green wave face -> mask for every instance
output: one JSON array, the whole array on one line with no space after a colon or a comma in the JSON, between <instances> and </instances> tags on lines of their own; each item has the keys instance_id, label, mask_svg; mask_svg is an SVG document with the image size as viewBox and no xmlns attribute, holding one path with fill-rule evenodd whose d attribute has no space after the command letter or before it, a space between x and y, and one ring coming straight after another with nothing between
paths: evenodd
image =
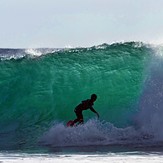
<instances>
[{"instance_id":1,"label":"green wave face","mask_svg":"<svg viewBox=\"0 0 163 163\"><path fill-rule=\"evenodd\" d=\"M26 58L14 60L6 60L0 62L0 85L1 89L0 94L0 122L1 126L0 133L13 132L16 134L10 140L25 140L25 144L32 142L31 137L37 137L53 121L65 121L75 118L74 109L81 101L90 98L91 93L96 93L98 97L94 105L95 110L100 113L100 119L108 121L118 126L125 126L130 124L131 120L131 115L136 112L136 104L137 102L147 75L146 69L150 59L150 49L143 44L139 45L136 43L131 42L129 43L106 45L102 45L98 47L63 50L52 54L47 54L43 56L35 58ZM85 121L95 116L90 110L84 112Z\"/></svg>"}]
</instances>

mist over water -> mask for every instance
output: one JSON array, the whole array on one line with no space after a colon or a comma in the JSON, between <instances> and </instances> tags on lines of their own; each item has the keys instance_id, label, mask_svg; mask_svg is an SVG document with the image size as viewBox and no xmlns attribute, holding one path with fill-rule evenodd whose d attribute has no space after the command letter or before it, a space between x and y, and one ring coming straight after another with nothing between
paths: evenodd
<instances>
[{"instance_id":1,"label":"mist over water","mask_svg":"<svg viewBox=\"0 0 163 163\"><path fill-rule=\"evenodd\" d=\"M163 60L162 56L163 52L159 47L158 51L156 51L154 57L153 55L152 60L149 69L150 73L147 80L146 80L139 103L139 108L141 109L137 118L138 118L138 123L140 127L143 131L147 132L155 136L155 139L159 140L163 140L162 124L163 120L163 74Z\"/></svg>"},{"instance_id":2,"label":"mist over water","mask_svg":"<svg viewBox=\"0 0 163 163\"><path fill-rule=\"evenodd\" d=\"M129 42L125 43L120 43L109 45L105 44L88 48L60 49L16 49L0 49L0 84L1 88L0 95L0 127L0 149L19 149L32 148L39 143L54 146L70 146L119 144L130 144L134 138L136 143L141 142L149 142L148 140L144 140L144 136L161 140L163 135L160 130L162 122L162 88L163 79L162 72L163 62L161 56L162 51L156 52L157 47L153 47L139 42ZM94 114L88 110L84 112L86 124L75 128L65 128L66 121L75 118L74 110L75 106L83 100L89 98L92 93L96 93L98 98L94 106L100 115L100 121L96 120ZM80 133L80 141L78 140Z\"/></svg>"}]
</instances>

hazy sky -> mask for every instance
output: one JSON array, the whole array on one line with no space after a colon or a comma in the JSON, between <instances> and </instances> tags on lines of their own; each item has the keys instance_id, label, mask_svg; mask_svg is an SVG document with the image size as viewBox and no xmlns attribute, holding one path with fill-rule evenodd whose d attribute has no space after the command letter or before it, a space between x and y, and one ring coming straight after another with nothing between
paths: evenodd
<instances>
[{"instance_id":1,"label":"hazy sky","mask_svg":"<svg viewBox=\"0 0 163 163\"><path fill-rule=\"evenodd\" d=\"M0 0L0 48L21 48L50 47L54 48L61 47L70 46L74 47L79 46L91 46L105 43L109 43L123 41L139 41L157 43L163 43L163 0Z\"/></svg>"}]
</instances>

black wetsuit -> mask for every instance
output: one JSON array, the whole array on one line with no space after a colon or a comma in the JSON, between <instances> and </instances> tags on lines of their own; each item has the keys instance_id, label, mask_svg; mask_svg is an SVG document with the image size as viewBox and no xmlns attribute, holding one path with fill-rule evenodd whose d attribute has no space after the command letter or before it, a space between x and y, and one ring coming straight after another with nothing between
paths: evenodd
<instances>
[{"instance_id":1,"label":"black wetsuit","mask_svg":"<svg viewBox=\"0 0 163 163\"><path fill-rule=\"evenodd\" d=\"M94 103L89 99L88 99L84 101L83 101L75 108L74 112L76 113L77 119L74 120L74 123L78 122L83 123L84 119L83 121L83 116L82 111L84 110L91 109L91 111L95 112L95 111L92 106L93 106Z\"/></svg>"}]
</instances>

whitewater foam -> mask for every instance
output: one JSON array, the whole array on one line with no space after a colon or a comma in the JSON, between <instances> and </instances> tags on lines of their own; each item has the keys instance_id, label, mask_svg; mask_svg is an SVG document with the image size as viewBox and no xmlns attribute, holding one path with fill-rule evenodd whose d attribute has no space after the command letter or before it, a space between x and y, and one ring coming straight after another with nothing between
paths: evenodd
<instances>
[{"instance_id":1,"label":"whitewater foam","mask_svg":"<svg viewBox=\"0 0 163 163\"><path fill-rule=\"evenodd\" d=\"M132 126L124 128L118 128L116 127L112 124L108 122L92 119L83 125L82 125L75 127L67 127L62 123L57 123L52 126L40 139L39 144L48 146L47 145L51 147L57 147L78 146L82 146L101 145L103 146L108 145L131 145L135 146L143 144L143 145L147 145L154 138L146 134L141 131L137 130L133 127Z\"/></svg>"},{"instance_id":2,"label":"whitewater foam","mask_svg":"<svg viewBox=\"0 0 163 163\"><path fill-rule=\"evenodd\" d=\"M163 159L162 153L155 153L135 152L122 152L120 153L110 153L102 154L98 153L90 154L83 153L75 154L59 154L61 153L55 154L38 154L18 153L0 153L0 160L1 160L6 163L14 163L12 162L19 163L27 163L31 162L40 163L61 163L59 162L66 163L77 163L75 162L84 163L82 162L89 163L103 163L112 162L117 163L121 162L130 163L138 163L136 162L143 163L147 162L150 163L161 163Z\"/></svg>"}]
</instances>

